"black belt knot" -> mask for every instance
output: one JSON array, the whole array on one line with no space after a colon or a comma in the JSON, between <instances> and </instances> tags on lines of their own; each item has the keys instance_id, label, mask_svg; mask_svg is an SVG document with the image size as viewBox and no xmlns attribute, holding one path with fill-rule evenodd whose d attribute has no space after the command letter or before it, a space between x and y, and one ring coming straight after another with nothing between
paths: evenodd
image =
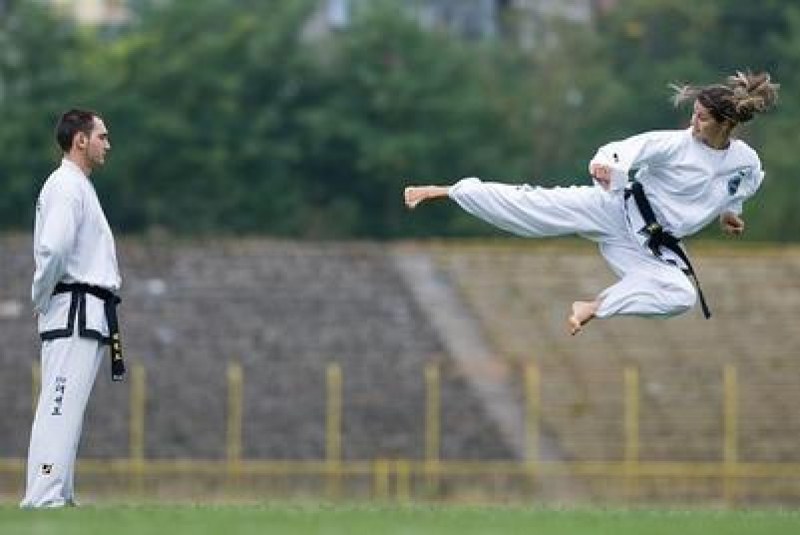
<instances>
[{"instance_id":1,"label":"black belt knot","mask_svg":"<svg viewBox=\"0 0 800 535\"><path fill-rule=\"evenodd\" d=\"M696 273L687 254L680 243L680 239L664 229L657 219L650 203L645 194L642 184L637 181L633 181L630 187L624 191L626 200L631 194L646 225L639 231L648 237L647 245L656 257L661 257L661 249L665 248L676 254L684 263L687 268L683 270L690 278L696 287L704 316L708 320L712 315L706 301Z\"/></svg>"},{"instance_id":2,"label":"black belt knot","mask_svg":"<svg viewBox=\"0 0 800 535\"><path fill-rule=\"evenodd\" d=\"M123 380L126 370L123 357L117 311L117 305L121 302L121 298L107 289L83 283L67 283L59 282L55 287L53 294L71 293L73 297L73 302L78 304L76 312L80 313L79 328L79 334L84 337L96 339L101 343L108 345L110 349L111 371L112 381L119 381ZM85 294L92 295L103 301L105 314L109 333L108 338L97 332L87 329L85 325Z\"/></svg>"}]
</instances>

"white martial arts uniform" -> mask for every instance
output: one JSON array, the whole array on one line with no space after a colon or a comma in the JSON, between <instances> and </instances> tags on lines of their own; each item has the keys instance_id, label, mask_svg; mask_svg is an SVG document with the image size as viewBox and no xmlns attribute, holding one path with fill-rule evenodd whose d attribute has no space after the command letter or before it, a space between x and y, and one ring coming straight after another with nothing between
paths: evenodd
<instances>
[{"instance_id":1,"label":"white martial arts uniform","mask_svg":"<svg viewBox=\"0 0 800 535\"><path fill-rule=\"evenodd\" d=\"M636 168L635 179L642 183L659 223L678 238L694 234L725 212L741 213L743 202L755 193L764 177L759 158L753 149L740 140L732 140L728 148L721 150L712 149L692 136L691 129L673 131L654 131L608 144L600 148L591 162L612 166L612 182L609 192L597 186L543 188L524 185L517 186L482 182L476 178L463 179L449 188L449 196L468 212L500 228L521 236L539 237L577 234L598 242L602 254L620 280L599 294L600 304L596 317L604 318L620 314L669 316L685 312L695 304L697 293L674 254L667 251L659 259L646 246L647 237L640 232L645 225L632 196L626 200L624 193L630 171Z\"/></svg>"},{"instance_id":2,"label":"white martial arts uniform","mask_svg":"<svg viewBox=\"0 0 800 535\"><path fill-rule=\"evenodd\" d=\"M34 237L35 272L32 287L32 299L40 333L62 331L59 338L42 342L41 365L42 372L41 391L33 424L28 458L26 494L20 507L57 507L74 504L74 466L86 406L105 348L98 340L79 336L78 323L107 337L108 329L103 301L91 295L86 295L85 318L76 319L79 311L71 306L71 293L52 294L57 283L84 283L114 291L119 289L121 281L118 269L113 236L92 184L76 164L65 158L43 186L37 204Z\"/></svg>"}]
</instances>

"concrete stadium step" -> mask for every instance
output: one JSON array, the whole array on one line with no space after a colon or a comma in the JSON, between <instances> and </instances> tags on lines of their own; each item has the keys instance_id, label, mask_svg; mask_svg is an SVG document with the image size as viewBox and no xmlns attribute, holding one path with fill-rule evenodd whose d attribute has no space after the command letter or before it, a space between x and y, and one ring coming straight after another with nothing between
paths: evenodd
<instances>
[{"instance_id":1,"label":"concrete stadium step","mask_svg":"<svg viewBox=\"0 0 800 535\"><path fill-rule=\"evenodd\" d=\"M776 456L784 457L785 445L795 441L796 418L784 408L800 402L799 381L793 380L794 389L777 396L770 395L769 381L782 374L796 375L800 368L795 356L800 348L800 337L794 336L794 320L800 311L800 255L796 249L787 250L700 248L695 252L700 276L715 316L707 322L696 312L668 320L617 319L593 323L576 339L563 336L562 311L574 299L593 295L612 280L594 247L537 245L513 240L499 244L431 247L459 282L498 352L518 362L533 361L542 368L544 382L555 381L552 397L543 400L543 416L549 428L562 438L562 445L581 459L620 450L621 386L598 381L598 373L633 366L641 372L641 456L693 458L721 456L722 432L722 367L728 363L739 367L741 433L759 433L762 428L776 431L770 434ZM605 405L612 410L592 408L589 412L602 424L591 427L579 417L582 405ZM740 437L742 458L751 453L764 460L766 454L750 445L755 439ZM589 428L597 433L592 444L574 438L587 436ZM751 407L759 407L756 418Z\"/></svg>"}]
</instances>

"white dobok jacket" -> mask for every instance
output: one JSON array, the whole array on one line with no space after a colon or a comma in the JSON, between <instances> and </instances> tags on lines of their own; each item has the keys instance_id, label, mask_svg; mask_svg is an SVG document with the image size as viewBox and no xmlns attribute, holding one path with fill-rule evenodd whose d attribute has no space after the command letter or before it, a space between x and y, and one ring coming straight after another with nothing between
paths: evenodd
<instances>
[{"instance_id":1,"label":"white dobok jacket","mask_svg":"<svg viewBox=\"0 0 800 535\"><path fill-rule=\"evenodd\" d=\"M32 298L34 310L39 314L39 332L64 329L69 319L71 295L67 293L51 296L57 283L83 283L104 288L116 292L121 284L116 255L114 238L91 181L77 165L64 158L61 164L48 178L41 191L37 202L34 235L34 248L35 270L32 287ZM86 327L107 335L108 331L102 300L87 294L86 301Z\"/></svg>"},{"instance_id":2,"label":"white dobok jacket","mask_svg":"<svg viewBox=\"0 0 800 535\"><path fill-rule=\"evenodd\" d=\"M501 228L522 236L553 236L574 233L594 239L609 232L608 222L601 213L622 207L622 193L629 182L629 171L636 170L635 179L642 183L648 199L660 224L678 238L694 234L725 211L741 214L743 202L755 193L765 176L756 152L741 140L732 140L728 149L716 150L695 139L689 129L683 130L649 132L604 145L597 152L591 162L609 165L613 170L610 192L597 187L542 188L528 185L512 186L467 177L449 188L449 196L467 211ZM625 210L631 235L643 245L644 238L638 231L645 225L631 196Z\"/></svg>"},{"instance_id":3,"label":"white dobok jacket","mask_svg":"<svg viewBox=\"0 0 800 535\"><path fill-rule=\"evenodd\" d=\"M613 169L611 191L623 189L628 181L628 172L636 168L635 179L641 182L660 224L678 238L695 234L725 211L741 214L743 202L754 194L765 178L757 153L742 140L732 139L728 148L716 150L693 137L691 128L681 130L648 132L602 146L590 162L608 165Z\"/></svg>"}]
</instances>

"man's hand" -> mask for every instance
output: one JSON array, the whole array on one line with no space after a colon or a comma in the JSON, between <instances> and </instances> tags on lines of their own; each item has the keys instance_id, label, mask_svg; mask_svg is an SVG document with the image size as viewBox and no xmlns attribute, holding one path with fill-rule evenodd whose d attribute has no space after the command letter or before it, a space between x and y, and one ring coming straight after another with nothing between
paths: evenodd
<instances>
[{"instance_id":1,"label":"man's hand","mask_svg":"<svg viewBox=\"0 0 800 535\"><path fill-rule=\"evenodd\" d=\"M725 212L720 217L720 225L723 232L732 236L738 236L743 234L745 227L745 223L739 216L732 212Z\"/></svg>"},{"instance_id":2,"label":"man's hand","mask_svg":"<svg viewBox=\"0 0 800 535\"><path fill-rule=\"evenodd\" d=\"M590 174L604 190L608 191L610 187L611 183L612 171L610 166L597 163L591 163L589 169Z\"/></svg>"}]
</instances>

